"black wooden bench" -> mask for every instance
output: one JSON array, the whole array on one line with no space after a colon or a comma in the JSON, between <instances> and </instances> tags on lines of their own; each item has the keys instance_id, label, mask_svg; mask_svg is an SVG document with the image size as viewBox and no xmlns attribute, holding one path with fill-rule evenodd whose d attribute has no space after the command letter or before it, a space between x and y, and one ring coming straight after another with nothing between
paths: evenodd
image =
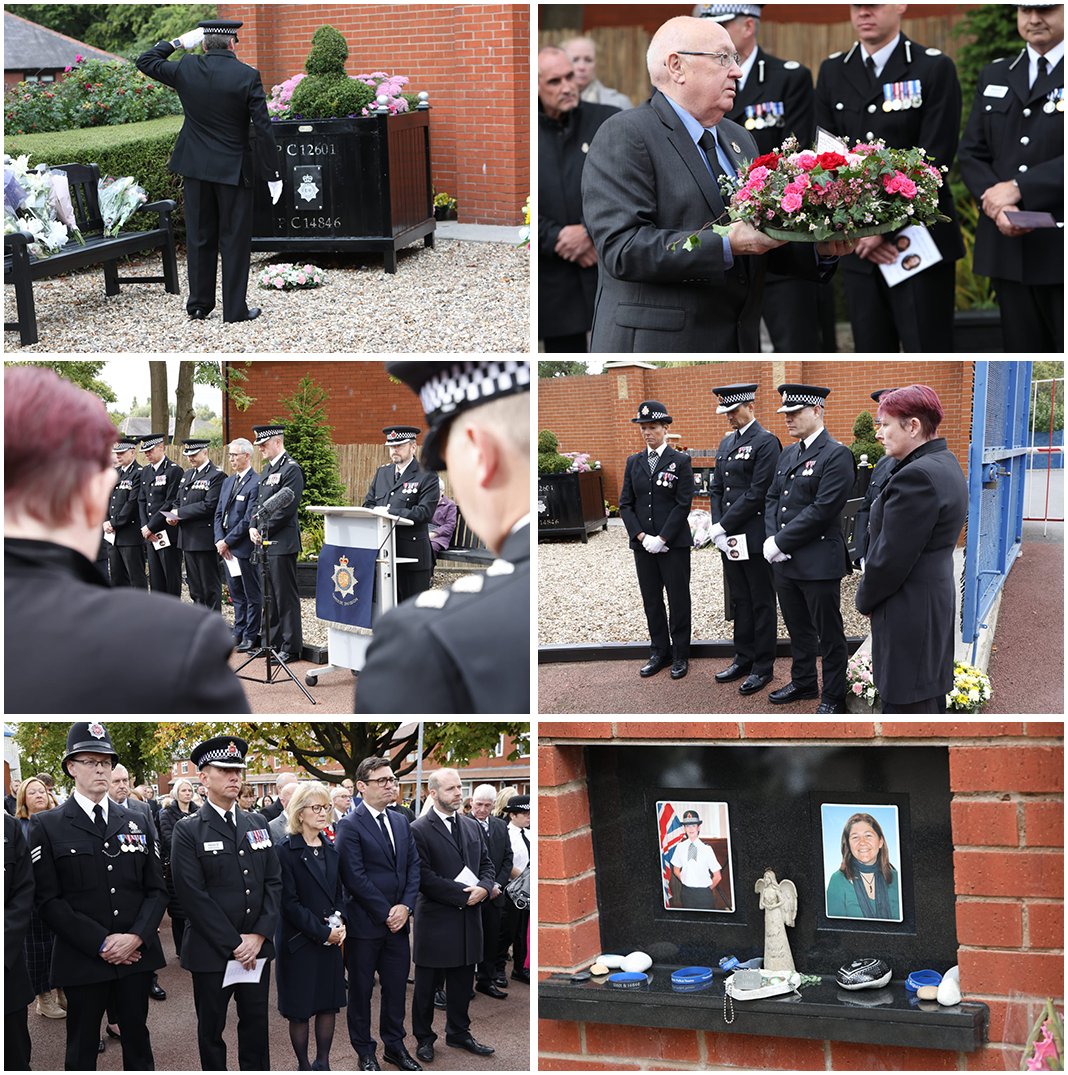
<instances>
[{"instance_id":1,"label":"black wooden bench","mask_svg":"<svg viewBox=\"0 0 1068 1075\"><path fill-rule=\"evenodd\" d=\"M166 292L179 295L176 249L171 216L178 204L173 200L166 199L141 206L139 211L153 211L159 215L159 227L147 231L123 232L114 237L106 236L98 202L99 169L97 165L66 164L57 169L66 172L77 225L85 241L83 245L73 238L57 252L45 258L36 258L27 250L34 237L23 231L4 236L4 281L14 284L18 322L5 322L5 331L19 331L22 346L39 342L32 281L53 277L91 265L103 264L106 296L117 296L123 283L164 283ZM119 277L118 260L144 250L162 250L163 276Z\"/></svg>"},{"instance_id":2,"label":"black wooden bench","mask_svg":"<svg viewBox=\"0 0 1068 1075\"><path fill-rule=\"evenodd\" d=\"M469 527L462 514L458 510L457 523L448 547L438 555L436 563L441 564L444 560L476 567L485 567L492 563L495 556Z\"/></svg>"}]
</instances>

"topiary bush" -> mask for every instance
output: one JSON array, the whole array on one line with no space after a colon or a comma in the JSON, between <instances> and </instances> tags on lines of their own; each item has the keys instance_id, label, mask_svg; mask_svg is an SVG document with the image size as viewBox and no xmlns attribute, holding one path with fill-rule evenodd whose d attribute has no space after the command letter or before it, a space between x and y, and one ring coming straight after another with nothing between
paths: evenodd
<instances>
[{"instance_id":1,"label":"topiary bush","mask_svg":"<svg viewBox=\"0 0 1068 1075\"><path fill-rule=\"evenodd\" d=\"M312 38L311 49L306 61L305 68L309 75L345 75L345 63L349 54L347 43L343 35L335 27L324 25L315 31Z\"/></svg>"},{"instance_id":2,"label":"topiary bush","mask_svg":"<svg viewBox=\"0 0 1068 1075\"><path fill-rule=\"evenodd\" d=\"M882 444L875 439L875 429L873 416L869 412L865 411L857 416L852 429L854 439L850 446L856 462L859 462L862 454L867 454L868 462L872 465L885 454Z\"/></svg>"},{"instance_id":3,"label":"topiary bush","mask_svg":"<svg viewBox=\"0 0 1068 1075\"><path fill-rule=\"evenodd\" d=\"M375 93L373 88L348 76L344 70L349 51L344 35L328 24L319 28L312 37L312 46L305 64L307 75L293 90L290 105L291 115L306 119L337 118L357 114L374 100Z\"/></svg>"},{"instance_id":4,"label":"topiary bush","mask_svg":"<svg viewBox=\"0 0 1068 1075\"><path fill-rule=\"evenodd\" d=\"M542 430L538 437L538 473L543 475L561 473L568 471L573 463L571 459L559 453L559 442L557 437L551 430Z\"/></svg>"}]
</instances>

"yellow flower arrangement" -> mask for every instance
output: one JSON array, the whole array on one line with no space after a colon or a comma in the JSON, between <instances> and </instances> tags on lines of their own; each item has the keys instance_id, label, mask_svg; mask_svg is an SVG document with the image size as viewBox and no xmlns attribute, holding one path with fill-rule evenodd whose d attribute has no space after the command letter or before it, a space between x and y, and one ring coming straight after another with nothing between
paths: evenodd
<instances>
[{"instance_id":1,"label":"yellow flower arrangement","mask_svg":"<svg viewBox=\"0 0 1068 1075\"><path fill-rule=\"evenodd\" d=\"M954 665L954 685L946 697L947 711L977 713L993 694L989 677L977 668L958 660Z\"/></svg>"}]
</instances>

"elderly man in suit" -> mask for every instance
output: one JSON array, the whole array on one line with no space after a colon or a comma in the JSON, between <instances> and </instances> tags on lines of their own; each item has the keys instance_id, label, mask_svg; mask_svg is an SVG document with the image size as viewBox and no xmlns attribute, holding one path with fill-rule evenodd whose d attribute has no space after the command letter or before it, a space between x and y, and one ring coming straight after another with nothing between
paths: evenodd
<instances>
[{"instance_id":1,"label":"elderly man in suit","mask_svg":"<svg viewBox=\"0 0 1068 1075\"><path fill-rule=\"evenodd\" d=\"M502 891L511 878L513 857L507 821L493 815L497 791L491 784L481 784L473 791L471 803L471 814L482 829L491 861L496 872L494 889L490 897L481 904L484 941L482 960L476 965L476 990L496 999L506 999L507 993L494 980L502 911L509 898Z\"/></svg>"},{"instance_id":2,"label":"elderly man in suit","mask_svg":"<svg viewBox=\"0 0 1068 1075\"><path fill-rule=\"evenodd\" d=\"M737 220L724 237L705 230L698 249L686 251L683 240L714 221L725 219L725 205L717 180L742 172L759 153L753 137L742 127L724 118L734 105L736 82L743 74L728 32L712 20L679 16L669 20L655 33L646 58L654 92L650 102L606 119L591 144L582 181L584 218L599 257L599 278L591 347L592 352L759 352L759 324L764 277L767 270L814 280L826 278L835 266L830 257L850 252L852 243L819 243L815 253L808 244L784 244Z\"/></svg>"},{"instance_id":3,"label":"elderly man in suit","mask_svg":"<svg viewBox=\"0 0 1068 1075\"><path fill-rule=\"evenodd\" d=\"M252 443L244 438L238 438L228 446L228 456L233 473L224 480L214 518L215 551L229 564L237 561L238 573L234 575L228 567L227 576L234 607L234 622L233 633L237 652L247 652L257 645L260 625L262 590L258 567L252 559L254 549L249 533L252 517L258 498L259 475L251 466Z\"/></svg>"}]
</instances>

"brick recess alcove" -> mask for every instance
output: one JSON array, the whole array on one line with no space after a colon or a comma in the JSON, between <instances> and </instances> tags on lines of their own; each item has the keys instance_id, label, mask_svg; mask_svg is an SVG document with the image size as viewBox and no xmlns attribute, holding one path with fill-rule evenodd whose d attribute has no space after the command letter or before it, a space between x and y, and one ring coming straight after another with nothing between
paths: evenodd
<instances>
[{"instance_id":1,"label":"brick recess alcove","mask_svg":"<svg viewBox=\"0 0 1068 1075\"><path fill-rule=\"evenodd\" d=\"M539 1070L674 1070L715 1068L849 1070L1005 1070L1019 1067L1022 1043L1045 997L1052 996L1063 1006L1064 955L1063 850L1063 721L990 722L864 721L812 722L732 721L710 722L539 722L539 900L538 904L539 978L586 966L601 948L584 746L657 746L677 742L707 745L811 745L892 746L946 744L949 753L956 924L962 989L966 999L984 1002L990 1009L989 1042L975 1053L729 1033L699 1029L660 1028L539 1019Z\"/></svg>"}]
</instances>

